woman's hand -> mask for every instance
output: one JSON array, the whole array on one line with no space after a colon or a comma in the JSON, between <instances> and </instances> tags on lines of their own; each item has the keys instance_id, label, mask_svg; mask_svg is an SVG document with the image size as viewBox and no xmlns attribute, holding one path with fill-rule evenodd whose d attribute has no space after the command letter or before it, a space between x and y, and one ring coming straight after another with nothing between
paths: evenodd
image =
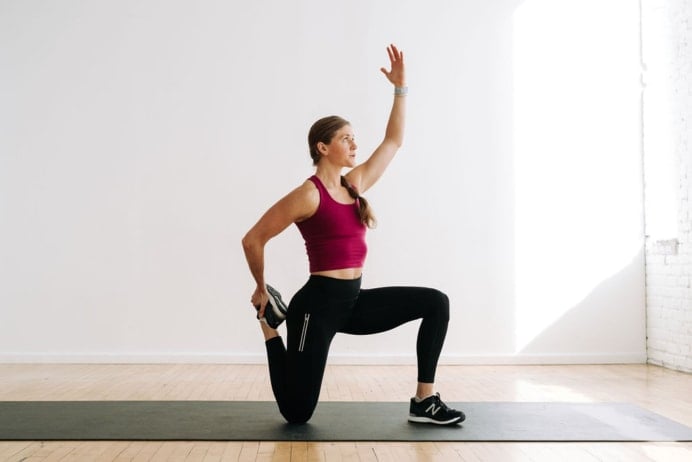
<instances>
[{"instance_id":1,"label":"woman's hand","mask_svg":"<svg viewBox=\"0 0 692 462\"><path fill-rule=\"evenodd\" d=\"M257 286L251 298L251 302L253 306L257 309L259 314L259 318L262 318L264 316L264 312L269 299L267 289L262 287Z\"/></svg>"},{"instance_id":2,"label":"woman's hand","mask_svg":"<svg viewBox=\"0 0 692 462\"><path fill-rule=\"evenodd\" d=\"M390 72L384 67L379 70L386 76L389 81L397 87L402 87L406 86L405 74L404 57L403 52L397 49L395 45L391 44L387 49L390 61L391 68Z\"/></svg>"}]
</instances>

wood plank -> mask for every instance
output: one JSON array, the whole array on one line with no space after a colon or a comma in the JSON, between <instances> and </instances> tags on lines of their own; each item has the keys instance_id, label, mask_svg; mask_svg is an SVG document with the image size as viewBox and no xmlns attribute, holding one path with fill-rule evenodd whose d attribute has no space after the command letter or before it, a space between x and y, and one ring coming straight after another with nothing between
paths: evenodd
<instances>
[{"instance_id":1,"label":"wood plank","mask_svg":"<svg viewBox=\"0 0 692 462\"><path fill-rule=\"evenodd\" d=\"M0 442L0 461L126 461L144 462L171 460L212 462L244 460L307 461L338 460L380 461L431 460L459 461L498 460L532 461L557 460L561 462L606 460L611 461L692 461L692 443L498 443L399 443L377 442L338 443L318 442L307 443L271 442L71 442ZM692 427L692 375L648 365L487 366L439 366L436 386L446 401L578 401L583 402L616 401L633 403ZM0 364L0 400L273 400L266 365L138 365ZM415 365L366 366L328 365L321 399L375 401L407 401L415 389Z\"/></svg>"}]
</instances>

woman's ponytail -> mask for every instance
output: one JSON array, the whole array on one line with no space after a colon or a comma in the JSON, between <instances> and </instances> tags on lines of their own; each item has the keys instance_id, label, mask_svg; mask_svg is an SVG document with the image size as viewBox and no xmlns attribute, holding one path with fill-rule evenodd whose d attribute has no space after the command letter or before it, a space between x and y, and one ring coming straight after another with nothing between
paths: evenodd
<instances>
[{"instance_id":1,"label":"woman's ponytail","mask_svg":"<svg viewBox=\"0 0 692 462\"><path fill-rule=\"evenodd\" d=\"M348 182L344 176L341 176L341 185L345 187L352 198L355 199L359 207L359 214L361 222L369 228L374 228L376 225L376 220L368 201L358 193L352 185Z\"/></svg>"}]
</instances>

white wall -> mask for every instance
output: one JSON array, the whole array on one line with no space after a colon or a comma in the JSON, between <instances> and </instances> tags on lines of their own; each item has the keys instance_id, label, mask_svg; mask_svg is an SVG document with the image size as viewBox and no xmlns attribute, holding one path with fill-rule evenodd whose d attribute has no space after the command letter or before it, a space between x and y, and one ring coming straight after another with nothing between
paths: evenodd
<instances>
[{"instance_id":1,"label":"white wall","mask_svg":"<svg viewBox=\"0 0 692 462\"><path fill-rule=\"evenodd\" d=\"M236 2L153 1L64 2L4 0L0 10L0 361L263 361L264 349L249 300L253 287L239 239L269 205L313 173L305 141L308 127L316 118L336 112L353 121L362 160L381 138L393 91L377 69L387 63L385 46L392 41L404 49L409 67L409 121L405 147L380 183L368 194L381 224L369 236L370 252L363 285L413 284L435 286L450 294L453 315L443 357L444 362L604 362L645 360L644 283L640 136L639 19L636 1L512 0L329 2L315 0ZM331 351L334 362L413 362L416 325L372 337L338 336ZM291 228L267 247L268 279L289 297L306 279L307 261L297 229Z\"/></svg>"},{"instance_id":2,"label":"white wall","mask_svg":"<svg viewBox=\"0 0 692 462\"><path fill-rule=\"evenodd\" d=\"M645 90L644 95L644 124L646 215L647 250L646 255L648 357L651 363L692 372L692 236L690 196L692 170L692 91L692 3L684 0L643 0L642 5L642 35Z\"/></svg>"}]
</instances>

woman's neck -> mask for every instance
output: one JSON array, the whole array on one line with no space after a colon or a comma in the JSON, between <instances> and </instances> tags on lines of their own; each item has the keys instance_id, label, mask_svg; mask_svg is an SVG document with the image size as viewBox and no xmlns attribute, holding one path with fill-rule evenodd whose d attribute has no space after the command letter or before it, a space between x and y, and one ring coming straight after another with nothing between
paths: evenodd
<instances>
[{"instance_id":1,"label":"woman's neck","mask_svg":"<svg viewBox=\"0 0 692 462\"><path fill-rule=\"evenodd\" d=\"M341 168L330 168L326 166L318 166L315 174L325 186L329 189L335 189L341 187Z\"/></svg>"}]
</instances>

